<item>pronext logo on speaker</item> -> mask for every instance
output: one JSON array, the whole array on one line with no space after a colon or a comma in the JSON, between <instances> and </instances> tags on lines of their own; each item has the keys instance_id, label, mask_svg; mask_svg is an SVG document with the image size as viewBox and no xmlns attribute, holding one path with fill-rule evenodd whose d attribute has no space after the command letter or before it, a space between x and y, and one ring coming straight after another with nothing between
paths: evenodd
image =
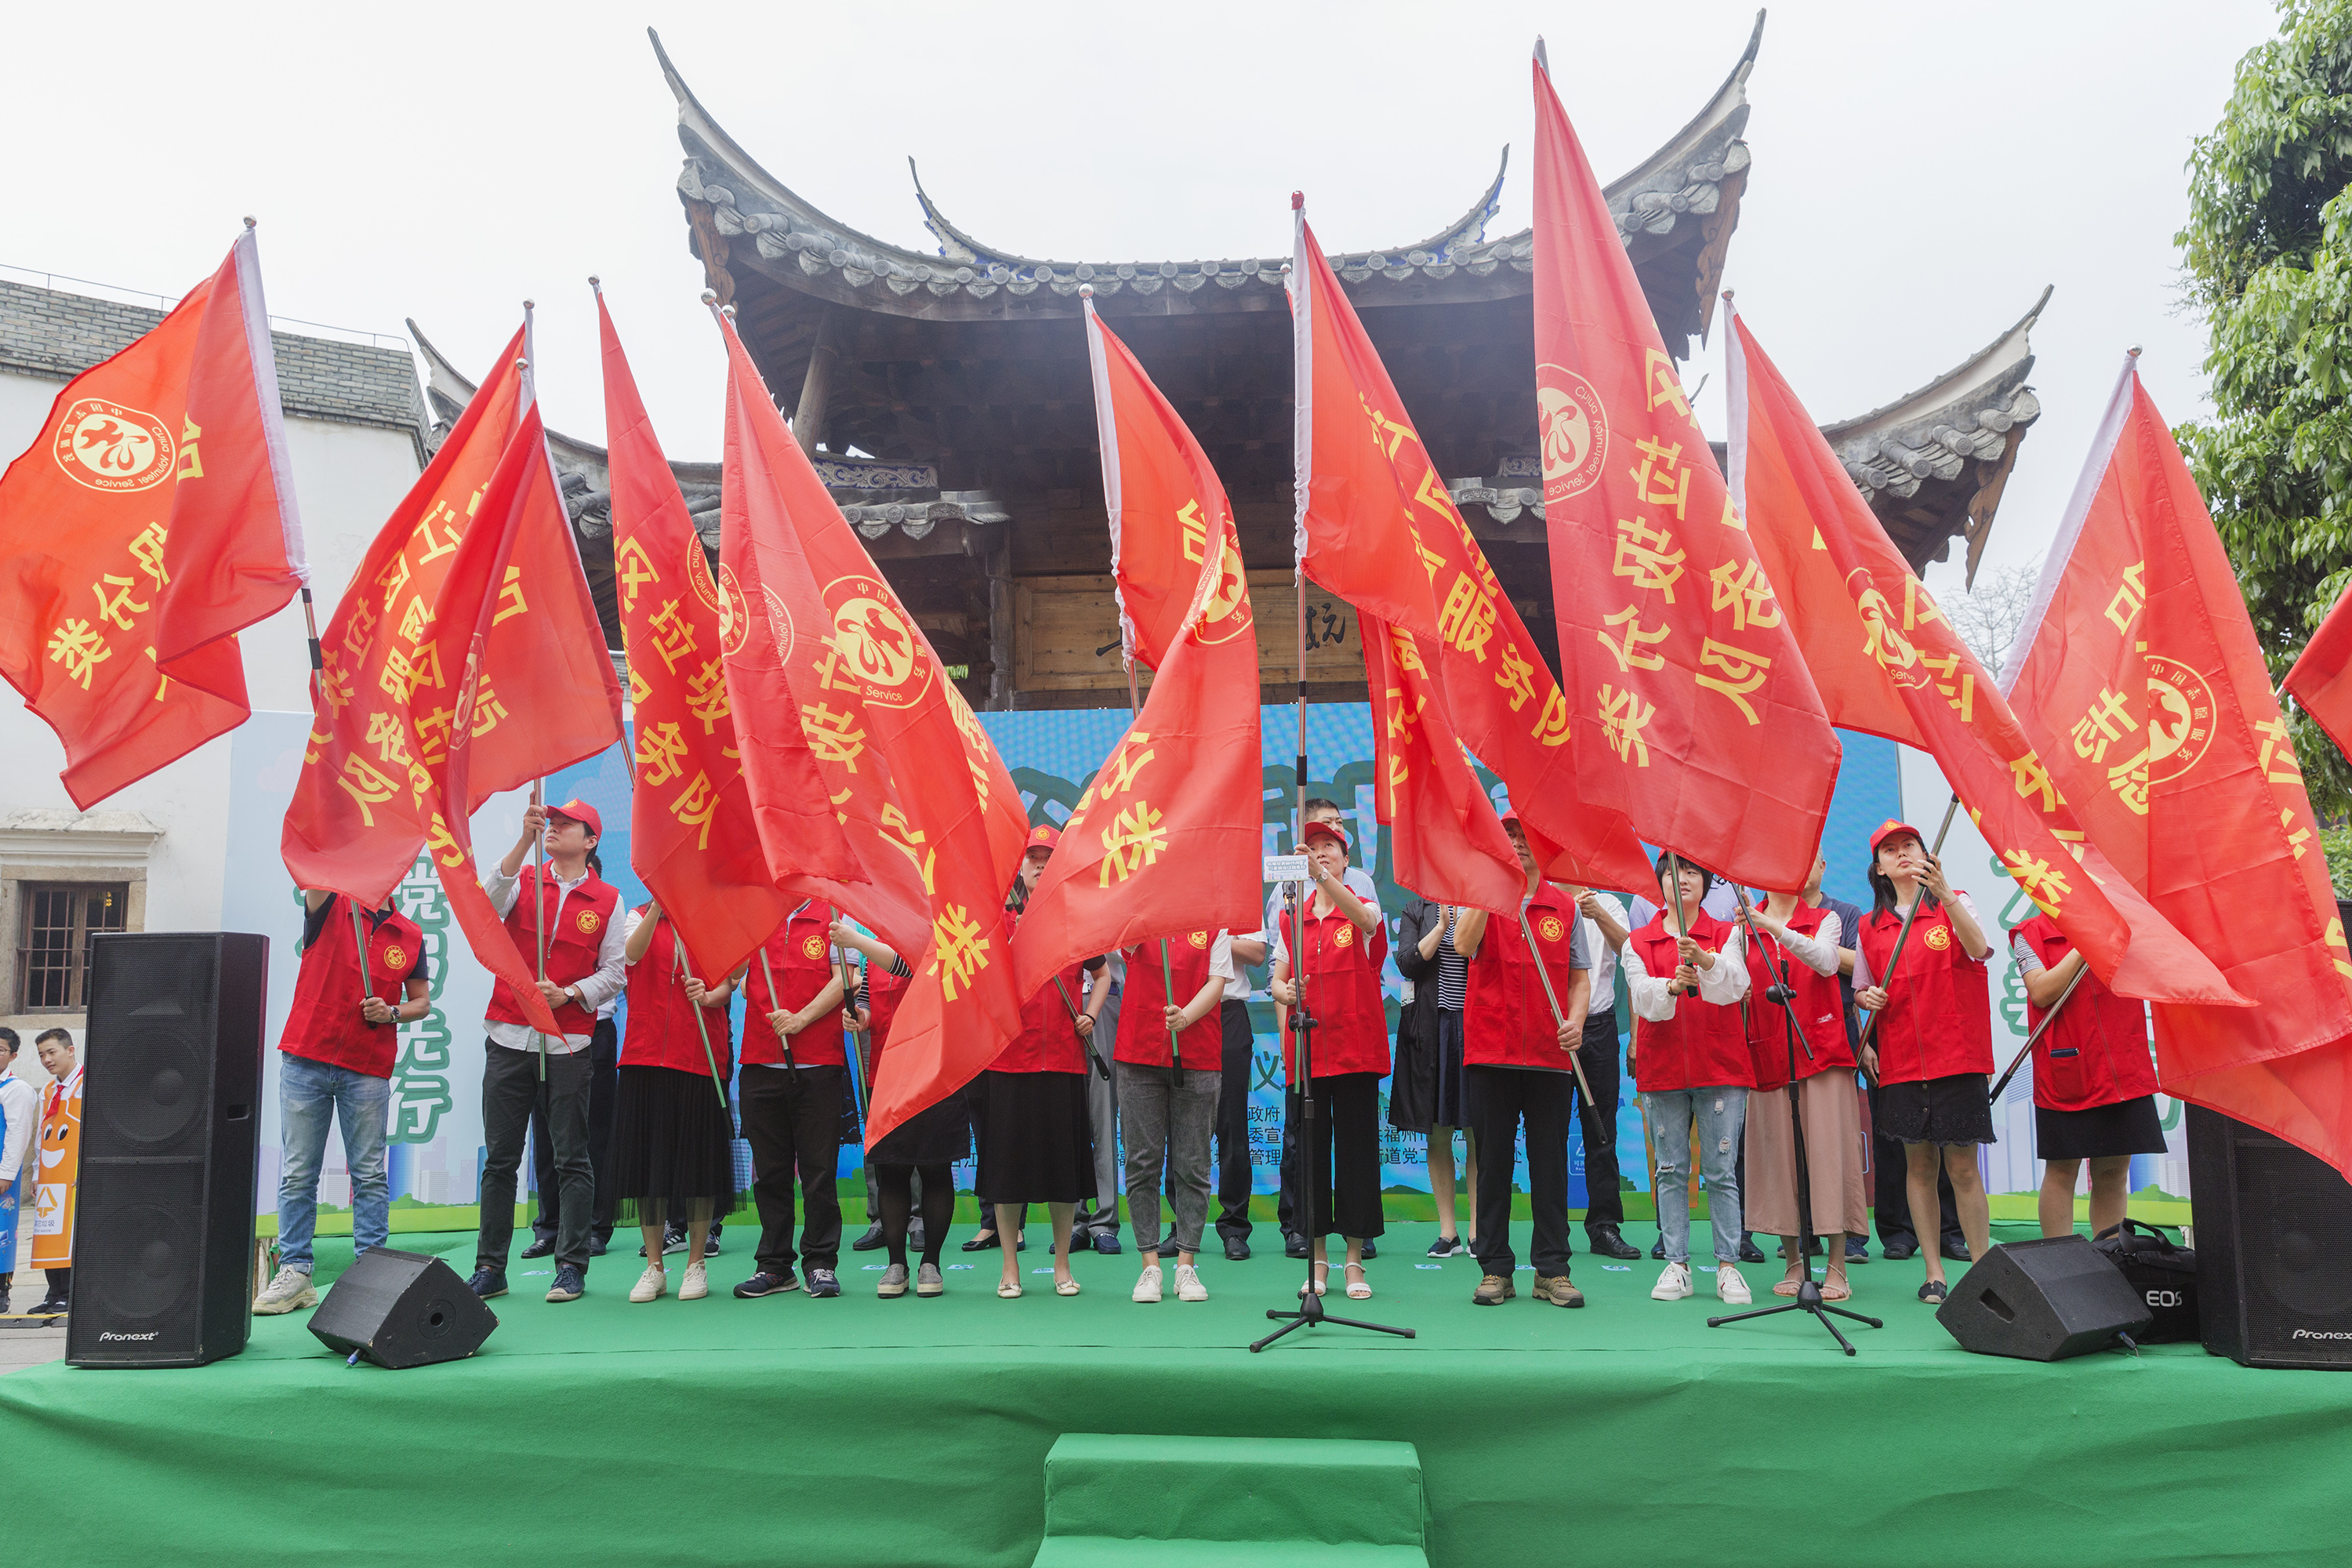
<instances>
[{"instance_id":1,"label":"pronext logo on speaker","mask_svg":"<svg viewBox=\"0 0 2352 1568\"><path fill-rule=\"evenodd\" d=\"M100 1342L129 1342L152 1341L158 1338L161 1331L152 1331L142 1333L124 1333L109 1331L100 1333Z\"/></svg>"},{"instance_id":2,"label":"pronext logo on speaker","mask_svg":"<svg viewBox=\"0 0 2352 1568\"><path fill-rule=\"evenodd\" d=\"M2297 1340L2352 1341L2352 1331L2315 1331L2305 1329L2296 1329L2291 1337Z\"/></svg>"}]
</instances>

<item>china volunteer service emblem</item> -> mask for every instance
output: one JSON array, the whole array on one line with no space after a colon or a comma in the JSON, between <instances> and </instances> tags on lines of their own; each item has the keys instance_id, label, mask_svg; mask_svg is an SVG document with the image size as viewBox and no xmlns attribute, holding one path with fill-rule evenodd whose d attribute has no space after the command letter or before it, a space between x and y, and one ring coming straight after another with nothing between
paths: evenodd
<instances>
[{"instance_id":1,"label":"china volunteer service emblem","mask_svg":"<svg viewBox=\"0 0 2352 1568\"><path fill-rule=\"evenodd\" d=\"M802 944L802 951L805 958L817 959L823 956L825 943L823 939L814 934L804 938Z\"/></svg>"},{"instance_id":2,"label":"china volunteer service emblem","mask_svg":"<svg viewBox=\"0 0 2352 1568\"><path fill-rule=\"evenodd\" d=\"M1248 593L1246 572L1242 559L1229 535L1223 550L1216 584L1203 607L1200 621L1199 640L1204 644L1222 644L1253 629L1254 612Z\"/></svg>"},{"instance_id":3,"label":"china volunteer service emblem","mask_svg":"<svg viewBox=\"0 0 2352 1568\"><path fill-rule=\"evenodd\" d=\"M580 931L586 934L594 934L599 929L602 923L600 915L593 910L581 910L576 917L575 923Z\"/></svg>"},{"instance_id":4,"label":"china volunteer service emblem","mask_svg":"<svg viewBox=\"0 0 2352 1568\"><path fill-rule=\"evenodd\" d=\"M698 543L689 547L685 574L698 599L717 616L721 654L730 658L740 652L748 637L750 604L730 564L720 563L715 580Z\"/></svg>"},{"instance_id":5,"label":"china volunteer service emblem","mask_svg":"<svg viewBox=\"0 0 2352 1568\"><path fill-rule=\"evenodd\" d=\"M928 691L934 668L929 647L889 585L868 574L856 574L828 583L822 595L832 624L825 673L828 682L855 681L866 700L900 709L913 706Z\"/></svg>"},{"instance_id":6,"label":"china volunteer service emblem","mask_svg":"<svg viewBox=\"0 0 2352 1568\"><path fill-rule=\"evenodd\" d=\"M1543 941L1549 942L1557 942L1561 939L1565 929L1559 916L1546 915L1538 923L1538 930Z\"/></svg>"},{"instance_id":7,"label":"china volunteer service emblem","mask_svg":"<svg viewBox=\"0 0 2352 1568\"><path fill-rule=\"evenodd\" d=\"M1925 934L1925 940L1928 947L1938 952L1947 951L1951 944L1951 933L1948 928L1938 926L1928 929Z\"/></svg>"},{"instance_id":8,"label":"china volunteer service emblem","mask_svg":"<svg viewBox=\"0 0 2352 1568\"><path fill-rule=\"evenodd\" d=\"M1591 383L1580 374L1559 364L1547 363L1538 365L1539 437L1546 501L1566 500L1592 488L1601 477L1608 442L1607 418L1601 400Z\"/></svg>"},{"instance_id":9,"label":"china volunteer service emblem","mask_svg":"<svg viewBox=\"0 0 2352 1568\"><path fill-rule=\"evenodd\" d=\"M1196 950L1204 950L1208 947L1210 941L1209 933L1205 931L1197 931L1188 934L1188 940L1190 945Z\"/></svg>"},{"instance_id":10,"label":"china volunteer service emblem","mask_svg":"<svg viewBox=\"0 0 2352 1568\"><path fill-rule=\"evenodd\" d=\"M398 945L393 945L384 950L383 960L387 968L395 973L406 968L408 958L404 948Z\"/></svg>"},{"instance_id":11,"label":"china volunteer service emblem","mask_svg":"<svg viewBox=\"0 0 2352 1568\"><path fill-rule=\"evenodd\" d=\"M2168 783L2187 773L2208 751L2215 728L2215 700L2206 681L2197 670L2175 658L2153 653L2143 656L2147 678L2147 785Z\"/></svg>"},{"instance_id":12,"label":"china volunteer service emblem","mask_svg":"<svg viewBox=\"0 0 2352 1568\"><path fill-rule=\"evenodd\" d=\"M166 424L155 416L100 398L83 398L68 406L54 434L53 453L60 468L77 482L101 492L124 493L148 489L172 477L175 467L176 447Z\"/></svg>"},{"instance_id":13,"label":"china volunteer service emblem","mask_svg":"<svg viewBox=\"0 0 2352 1568\"><path fill-rule=\"evenodd\" d=\"M1354 943L1356 937L1356 929L1352 923L1344 922L1339 925L1334 939L1336 944L1343 948L1350 946Z\"/></svg>"}]
</instances>

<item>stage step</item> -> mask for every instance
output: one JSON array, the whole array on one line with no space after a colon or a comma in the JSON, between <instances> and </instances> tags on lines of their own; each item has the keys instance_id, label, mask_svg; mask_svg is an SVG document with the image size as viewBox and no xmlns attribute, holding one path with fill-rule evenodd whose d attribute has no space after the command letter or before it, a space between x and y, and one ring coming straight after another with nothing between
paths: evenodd
<instances>
[{"instance_id":1,"label":"stage step","mask_svg":"<svg viewBox=\"0 0 2352 1568\"><path fill-rule=\"evenodd\" d=\"M1283 1568L1425 1568L1423 1481L1417 1449L1410 1443L1349 1440L1065 1434L1056 1440L1045 1461L1045 1531L1032 1568L1241 1568L1258 1563Z\"/></svg>"}]
</instances>

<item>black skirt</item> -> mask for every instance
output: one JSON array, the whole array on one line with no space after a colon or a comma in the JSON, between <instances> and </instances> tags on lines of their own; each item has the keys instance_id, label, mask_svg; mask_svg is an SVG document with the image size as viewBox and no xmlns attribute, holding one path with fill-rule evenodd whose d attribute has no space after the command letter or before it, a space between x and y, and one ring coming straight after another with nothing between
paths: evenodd
<instances>
[{"instance_id":1,"label":"black skirt","mask_svg":"<svg viewBox=\"0 0 2352 1568\"><path fill-rule=\"evenodd\" d=\"M735 1194L732 1122L709 1076L660 1067L623 1065L618 1070L617 1097L607 1173L615 1200L636 1203L641 1219L679 1200L692 1200L694 1215L723 1215L732 1210Z\"/></svg>"},{"instance_id":2,"label":"black skirt","mask_svg":"<svg viewBox=\"0 0 2352 1568\"><path fill-rule=\"evenodd\" d=\"M2125 1156L2140 1153L2163 1153L2168 1150L2152 1095L2076 1111L2035 1107L2037 1156L2045 1161Z\"/></svg>"},{"instance_id":3,"label":"black skirt","mask_svg":"<svg viewBox=\"0 0 2352 1568\"><path fill-rule=\"evenodd\" d=\"M950 1095L900 1123L867 1152L867 1161L874 1165L929 1165L951 1164L965 1159L971 1152L967 1108L961 1093Z\"/></svg>"},{"instance_id":4,"label":"black skirt","mask_svg":"<svg viewBox=\"0 0 2352 1568\"><path fill-rule=\"evenodd\" d=\"M1998 1142L1988 1099L1988 1075L1963 1073L1924 1081L1882 1084L1873 1131L1903 1142L1949 1145L1984 1144Z\"/></svg>"},{"instance_id":5,"label":"black skirt","mask_svg":"<svg viewBox=\"0 0 2352 1568\"><path fill-rule=\"evenodd\" d=\"M989 1070L980 1079L984 1099L974 1191L992 1205L1090 1202L1096 1195L1093 1139L1085 1074L1046 1071L1015 1073Z\"/></svg>"}]
</instances>

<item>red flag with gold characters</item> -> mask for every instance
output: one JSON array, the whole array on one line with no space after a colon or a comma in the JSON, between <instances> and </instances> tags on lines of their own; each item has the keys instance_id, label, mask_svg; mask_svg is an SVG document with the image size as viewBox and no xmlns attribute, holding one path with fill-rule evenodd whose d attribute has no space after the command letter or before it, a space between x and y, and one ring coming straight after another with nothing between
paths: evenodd
<instances>
[{"instance_id":1,"label":"red flag with gold characters","mask_svg":"<svg viewBox=\"0 0 2352 1568\"><path fill-rule=\"evenodd\" d=\"M281 855L298 887L341 891L373 908L401 879L433 829L432 780L460 740L470 750L467 795L448 802L463 818L488 799L620 742L620 689L579 560L571 525L552 478L518 489L514 504L520 507L471 702L459 718L463 663L446 663L439 624L444 590L460 548L482 515L490 483L516 446L550 466L527 375L527 321L413 488L378 533L326 627L309 747L281 836Z\"/></svg>"},{"instance_id":2,"label":"red flag with gold characters","mask_svg":"<svg viewBox=\"0 0 2352 1568\"><path fill-rule=\"evenodd\" d=\"M1373 721L1376 815L1389 829L1393 879L1434 902L1507 913L1517 908L1527 884L1517 853L1462 749L1438 684L1423 659L1420 643L1410 633L1359 611Z\"/></svg>"},{"instance_id":3,"label":"red flag with gold characters","mask_svg":"<svg viewBox=\"0 0 2352 1568\"><path fill-rule=\"evenodd\" d=\"M1029 826L1008 770L921 630L882 576L779 415L730 319L715 310L730 358L728 469L735 476L722 501L722 531L745 538L740 555L755 569L767 637L755 623L748 644L769 643L775 663L757 709L742 701L733 658L729 680L747 732L797 721L819 781L804 808L832 815L865 882L803 877L781 879L788 890L825 897L866 924L916 969L891 1028L890 1069L876 1085L866 1121L869 1147L904 1120L965 1085L1019 1032L1021 1010L1007 959L1003 897L1016 872ZM777 819L763 811L760 821L772 868L791 853L772 837Z\"/></svg>"},{"instance_id":4,"label":"red flag with gold characters","mask_svg":"<svg viewBox=\"0 0 2352 1568\"><path fill-rule=\"evenodd\" d=\"M1611 887L1643 888L1653 879L1649 861L1625 817L1578 795L1568 702L1441 478L1359 316L1302 221L1298 243L1314 327L1314 437L1309 447L1311 507L1307 524L1311 548L1319 531L1334 526L1391 559L1418 558L1428 579L1437 618L1414 638L1421 653L1434 658L1436 689L1424 694L1449 710L1451 730L1503 780L1548 875ZM1327 484L1318 470L1334 452L1346 455L1348 472ZM1463 833L1508 850L1490 807L1494 835L1463 826ZM1523 879L1511 858L1512 901L1495 908L1514 909ZM1364 640L1369 666L1376 638L1368 631ZM1448 779L1444 795L1458 794L1459 780ZM1360 450L1369 433L1373 460ZM1381 465L1391 482L1377 483Z\"/></svg>"},{"instance_id":5,"label":"red flag with gold characters","mask_svg":"<svg viewBox=\"0 0 2352 1568\"><path fill-rule=\"evenodd\" d=\"M2284 688L2348 757L2352 755L2352 583L2347 586L2287 675Z\"/></svg>"},{"instance_id":6,"label":"red flag with gold characters","mask_svg":"<svg viewBox=\"0 0 2352 1568\"><path fill-rule=\"evenodd\" d=\"M1814 423L1737 315L1727 352L1734 489L1767 572L1795 624L1791 632L1809 658L1826 658L1814 675L1834 722L1883 734L1930 752L2009 874L2061 926L2105 984L2126 996L2231 1004L2234 995L2211 962L2143 899L2103 853L2103 841L2056 786L2040 749L1893 544Z\"/></svg>"},{"instance_id":7,"label":"red flag with gold characters","mask_svg":"<svg viewBox=\"0 0 2352 1568\"><path fill-rule=\"evenodd\" d=\"M1591 168L1539 60L1535 63L1534 333L1539 437L1563 687L1569 698L1580 795L1626 814L1642 837L1756 887L1798 889L1809 875L1836 779L1841 748L1696 420Z\"/></svg>"},{"instance_id":8,"label":"red flag with gold characters","mask_svg":"<svg viewBox=\"0 0 2352 1568\"><path fill-rule=\"evenodd\" d=\"M631 862L687 945L696 974L716 977L732 973L782 922L793 902L774 887L743 776L727 684L724 649L749 636L750 605L730 572L714 578L675 476L659 447L600 289L599 309L611 489L615 593L627 661L634 721Z\"/></svg>"},{"instance_id":9,"label":"red flag with gold characters","mask_svg":"<svg viewBox=\"0 0 2352 1568\"><path fill-rule=\"evenodd\" d=\"M1086 303L1107 500L1124 615L1136 614L1135 653L1156 675L1137 715L1091 781L1062 830L1059 848L1028 902L1013 945L1015 991L1025 1000L1073 961L1199 930L1255 930L1261 917L1263 793L1257 649L1251 601L1225 490L1189 429L1119 340L1100 322L1088 298Z\"/></svg>"},{"instance_id":10,"label":"red flag with gold characters","mask_svg":"<svg viewBox=\"0 0 2352 1568\"><path fill-rule=\"evenodd\" d=\"M2300 771L2236 577L2191 474L2127 357L2003 677L2031 739L2052 762L2049 773L2095 841L2254 1006L2244 1010L2158 1005L2154 1011L2158 1078L2166 1092L2266 1129L2352 1173L2352 964Z\"/></svg>"},{"instance_id":11,"label":"red flag with gold characters","mask_svg":"<svg viewBox=\"0 0 2352 1568\"><path fill-rule=\"evenodd\" d=\"M54 402L41 435L0 479L0 672L59 737L68 759L61 781L83 810L242 722L250 715L236 632L281 608L308 578L254 235L248 225L216 273L191 291L152 331L68 383Z\"/></svg>"}]
</instances>

